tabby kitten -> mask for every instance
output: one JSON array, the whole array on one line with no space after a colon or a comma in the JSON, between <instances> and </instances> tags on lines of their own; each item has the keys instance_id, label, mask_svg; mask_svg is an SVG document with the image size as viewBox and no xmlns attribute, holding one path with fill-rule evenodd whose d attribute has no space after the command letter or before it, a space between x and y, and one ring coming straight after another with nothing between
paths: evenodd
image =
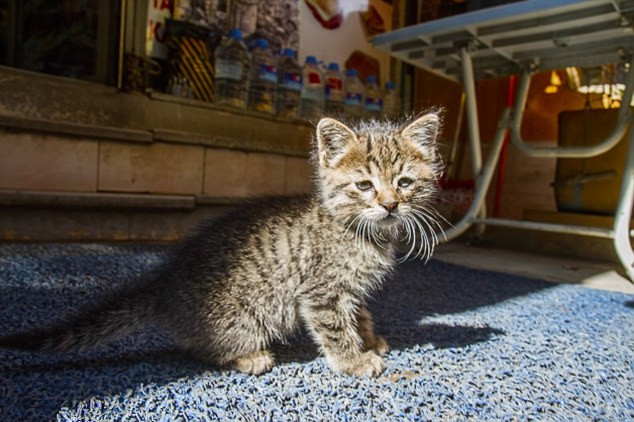
<instances>
[{"instance_id":1,"label":"tabby kitten","mask_svg":"<svg viewBox=\"0 0 634 422\"><path fill-rule=\"evenodd\" d=\"M372 319L365 302L395 267L398 241L405 240L411 244L406 256L415 253L429 258L436 240L433 228L437 224L430 206L440 169L435 143L439 127L439 115L431 112L406 125L373 120L359 123L352 128L332 118L323 118L316 127L314 162L317 172L317 192L311 196L255 200L224 217L209 222L178 251L158 272L133 288L115 294L101 304L49 329L10 335L0 339L0 346L32 350L61 351L91 347L134 331L150 321L165 329L183 347L204 360L252 374L259 374L272 368L275 361L269 349L271 342L282 340L303 324L319 346L329 365L334 371L363 376L377 376L384 368L383 355L389 350L386 342L374 333Z\"/></svg>"}]
</instances>

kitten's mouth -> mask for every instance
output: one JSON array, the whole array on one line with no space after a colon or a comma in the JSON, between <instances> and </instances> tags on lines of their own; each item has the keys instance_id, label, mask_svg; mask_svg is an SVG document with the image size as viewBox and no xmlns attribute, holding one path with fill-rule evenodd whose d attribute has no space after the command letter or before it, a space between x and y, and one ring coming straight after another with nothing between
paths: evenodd
<instances>
[{"instance_id":1,"label":"kitten's mouth","mask_svg":"<svg viewBox=\"0 0 634 422\"><path fill-rule=\"evenodd\" d=\"M380 225L386 226L390 225L389 226L393 225L398 222L399 219L395 213L388 213L382 218L376 221Z\"/></svg>"}]
</instances>

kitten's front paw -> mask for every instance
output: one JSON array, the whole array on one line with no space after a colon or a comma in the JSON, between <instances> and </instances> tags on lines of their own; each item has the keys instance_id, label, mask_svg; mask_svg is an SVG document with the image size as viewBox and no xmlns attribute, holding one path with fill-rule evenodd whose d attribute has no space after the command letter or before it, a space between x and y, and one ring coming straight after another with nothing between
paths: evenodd
<instances>
[{"instance_id":1,"label":"kitten's front paw","mask_svg":"<svg viewBox=\"0 0 634 422\"><path fill-rule=\"evenodd\" d=\"M373 351L367 351L360 355L359 359L347 365L342 368L343 372L353 375L374 377L379 375L385 367L384 360Z\"/></svg>"},{"instance_id":2,"label":"kitten's front paw","mask_svg":"<svg viewBox=\"0 0 634 422\"><path fill-rule=\"evenodd\" d=\"M274 366L274 360L272 354L267 351L260 351L241 356L235 359L232 363L233 368L234 368L241 372L253 375L258 375L268 371Z\"/></svg>"}]
</instances>

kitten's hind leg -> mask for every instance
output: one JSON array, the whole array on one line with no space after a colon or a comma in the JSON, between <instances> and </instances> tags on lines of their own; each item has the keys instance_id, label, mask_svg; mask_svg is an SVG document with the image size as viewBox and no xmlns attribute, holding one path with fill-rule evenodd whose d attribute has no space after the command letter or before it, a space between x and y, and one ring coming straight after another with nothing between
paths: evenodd
<instances>
[{"instance_id":1,"label":"kitten's hind leg","mask_svg":"<svg viewBox=\"0 0 634 422\"><path fill-rule=\"evenodd\" d=\"M274 366L274 359L272 353L267 350L262 351L258 351L246 354L233 359L230 363L229 366L241 372L254 375L258 375L268 371Z\"/></svg>"},{"instance_id":2,"label":"kitten's hind leg","mask_svg":"<svg viewBox=\"0 0 634 422\"><path fill-rule=\"evenodd\" d=\"M378 336L374 333L373 322L371 314L367 307L362 307L357 317L357 330L363 341L365 350L372 350L380 356L384 356L389 349L387 342L380 336Z\"/></svg>"},{"instance_id":3,"label":"kitten's hind leg","mask_svg":"<svg viewBox=\"0 0 634 422\"><path fill-rule=\"evenodd\" d=\"M237 352L233 350L225 349L221 351L204 346L197 345L197 347L190 347L186 349L193 357L202 362L211 364L216 367L234 369L247 374L258 375L268 371L273 367L275 363L273 355L269 350L258 350L251 352Z\"/></svg>"}]
</instances>

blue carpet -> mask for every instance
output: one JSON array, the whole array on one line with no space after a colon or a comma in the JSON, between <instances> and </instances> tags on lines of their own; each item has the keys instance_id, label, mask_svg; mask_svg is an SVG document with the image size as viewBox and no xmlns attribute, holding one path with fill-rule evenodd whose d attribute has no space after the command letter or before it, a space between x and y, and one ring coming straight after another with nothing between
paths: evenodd
<instances>
[{"instance_id":1,"label":"blue carpet","mask_svg":"<svg viewBox=\"0 0 634 422\"><path fill-rule=\"evenodd\" d=\"M378 380L332 374L310 341L301 335L275 348L278 364L270 373L257 377L205 366L184 356L158 331L149 330L84 354L46 355L0 350L0 421L116 421L299 420L389 421L394 420L634 420L634 296L554 284L431 261L427 266L415 261L403 264L372 305L379 333L383 334L393 348L386 357L388 368ZM40 326L155 267L167 250L168 246L120 246L87 244L83 245L0 245L0 334Z\"/></svg>"}]
</instances>

